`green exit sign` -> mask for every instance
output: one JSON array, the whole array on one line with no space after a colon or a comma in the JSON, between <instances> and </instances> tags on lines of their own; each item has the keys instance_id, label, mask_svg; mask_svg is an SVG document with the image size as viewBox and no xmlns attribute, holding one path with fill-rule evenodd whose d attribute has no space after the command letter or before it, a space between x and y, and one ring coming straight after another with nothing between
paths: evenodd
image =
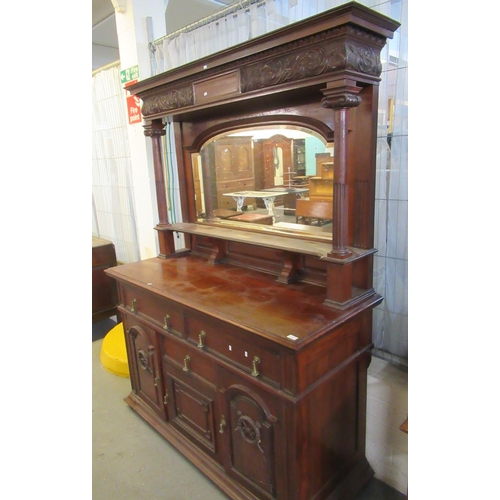
<instances>
[{"instance_id":1,"label":"green exit sign","mask_svg":"<svg viewBox=\"0 0 500 500\"><path fill-rule=\"evenodd\" d=\"M132 67L124 70L121 70L120 75L122 84L139 79L139 67L140 66L136 65Z\"/></svg>"}]
</instances>

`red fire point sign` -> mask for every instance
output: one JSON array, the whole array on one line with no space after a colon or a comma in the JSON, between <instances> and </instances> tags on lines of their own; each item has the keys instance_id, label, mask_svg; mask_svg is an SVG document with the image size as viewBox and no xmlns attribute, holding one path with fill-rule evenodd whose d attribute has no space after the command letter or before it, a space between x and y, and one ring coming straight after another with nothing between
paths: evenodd
<instances>
[{"instance_id":1,"label":"red fire point sign","mask_svg":"<svg viewBox=\"0 0 500 500\"><path fill-rule=\"evenodd\" d=\"M131 94L127 91L127 96L126 100L127 104L127 111L129 123L130 124L142 123L141 103L140 98L135 95ZM125 88L137 82L137 80L133 80L126 83Z\"/></svg>"},{"instance_id":2,"label":"red fire point sign","mask_svg":"<svg viewBox=\"0 0 500 500\"><path fill-rule=\"evenodd\" d=\"M142 122L141 106L140 98L135 95L128 95L127 98L127 107L129 123L131 124L140 123Z\"/></svg>"}]
</instances>

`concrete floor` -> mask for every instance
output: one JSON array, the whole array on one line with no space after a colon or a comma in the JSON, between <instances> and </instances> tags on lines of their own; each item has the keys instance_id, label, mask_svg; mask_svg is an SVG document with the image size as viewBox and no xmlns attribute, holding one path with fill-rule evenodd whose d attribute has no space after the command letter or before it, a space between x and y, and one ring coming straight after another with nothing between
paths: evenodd
<instances>
[{"instance_id":1,"label":"concrete floor","mask_svg":"<svg viewBox=\"0 0 500 500\"><path fill-rule=\"evenodd\" d=\"M99 357L102 339L105 335L116 323L112 318L93 324L92 353L92 419L93 447L92 452L93 500L157 500L161 499L174 500L227 500L227 496L223 493L208 479L130 408L123 400L130 392L130 380L111 374L102 367ZM374 478L354 500L405 500L405 496L393 488Z\"/></svg>"}]
</instances>

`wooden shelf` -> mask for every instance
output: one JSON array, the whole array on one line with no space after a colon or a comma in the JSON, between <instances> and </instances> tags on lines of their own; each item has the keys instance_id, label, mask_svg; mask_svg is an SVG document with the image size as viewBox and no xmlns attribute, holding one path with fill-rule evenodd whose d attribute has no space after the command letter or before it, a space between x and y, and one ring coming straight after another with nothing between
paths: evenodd
<instances>
[{"instance_id":1,"label":"wooden shelf","mask_svg":"<svg viewBox=\"0 0 500 500\"><path fill-rule=\"evenodd\" d=\"M235 226L223 228L219 222L217 226L206 223L179 223L172 224L167 228L156 228L159 230L166 230L242 243L271 248L282 251L286 251L318 257L332 262L345 263L349 263L372 254L376 253L376 249L372 248L367 250L355 248L349 248L353 256L343 259L327 257L331 250L331 244L325 242L313 241L295 237L291 233L285 234L287 230L283 229L283 234L277 234L275 227L269 229L269 234L264 233L268 226L260 226L258 232L259 235L257 239L254 231L243 228L239 229ZM227 224L232 224L228 220Z\"/></svg>"}]
</instances>

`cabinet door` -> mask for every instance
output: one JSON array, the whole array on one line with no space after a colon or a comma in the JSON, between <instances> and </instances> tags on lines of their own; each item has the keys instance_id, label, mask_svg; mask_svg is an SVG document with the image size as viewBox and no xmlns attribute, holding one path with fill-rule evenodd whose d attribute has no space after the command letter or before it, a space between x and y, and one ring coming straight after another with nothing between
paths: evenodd
<instances>
[{"instance_id":1,"label":"cabinet door","mask_svg":"<svg viewBox=\"0 0 500 500\"><path fill-rule=\"evenodd\" d=\"M165 418L165 413L162 394L163 393L157 335L155 331L126 314L124 318L125 334L127 347L129 368L131 379L132 388L139 398L163 418Z\"/></svg>"},{"instance_id":2,"label":"cabinet door","mask_svg":"<svg viewBox=\"0 0 500 500\"><path fill-rule=\"evenodd\" d=\"M251 140L247 138L227 138L215 142L215 163L217 182L242 179L253 179L253 172L252 151Z\"/></svg>"},{"instance_id":3,"label":"cabinet door","mask_svg":"<svg viewBox=\"0 0 500 500\"><path fill-rule=\"evenodd\" d=\"M164 358L163 365L166 389L165 394L169 422L186 437L214 459L218 460L218 453L215 428L215 410L214 391L206 384L182 372L167 363Z\"/></svg>"},{"instance_id":4,"label":"cabinet door","mask_svg":"<svg viewBox=\"0 0 500 500\"><path fill-rule=\"evenodd\" d=\"M223 422L226 424L224 428L224 464L227 474L235 479L260 498L277 498L275 452L275 427L278 419L272 415L270 407L264 399L251 387L233 375L226 372L223 376L223 385L220 389L220 403Z\"/></svg>"}]
</instances>

